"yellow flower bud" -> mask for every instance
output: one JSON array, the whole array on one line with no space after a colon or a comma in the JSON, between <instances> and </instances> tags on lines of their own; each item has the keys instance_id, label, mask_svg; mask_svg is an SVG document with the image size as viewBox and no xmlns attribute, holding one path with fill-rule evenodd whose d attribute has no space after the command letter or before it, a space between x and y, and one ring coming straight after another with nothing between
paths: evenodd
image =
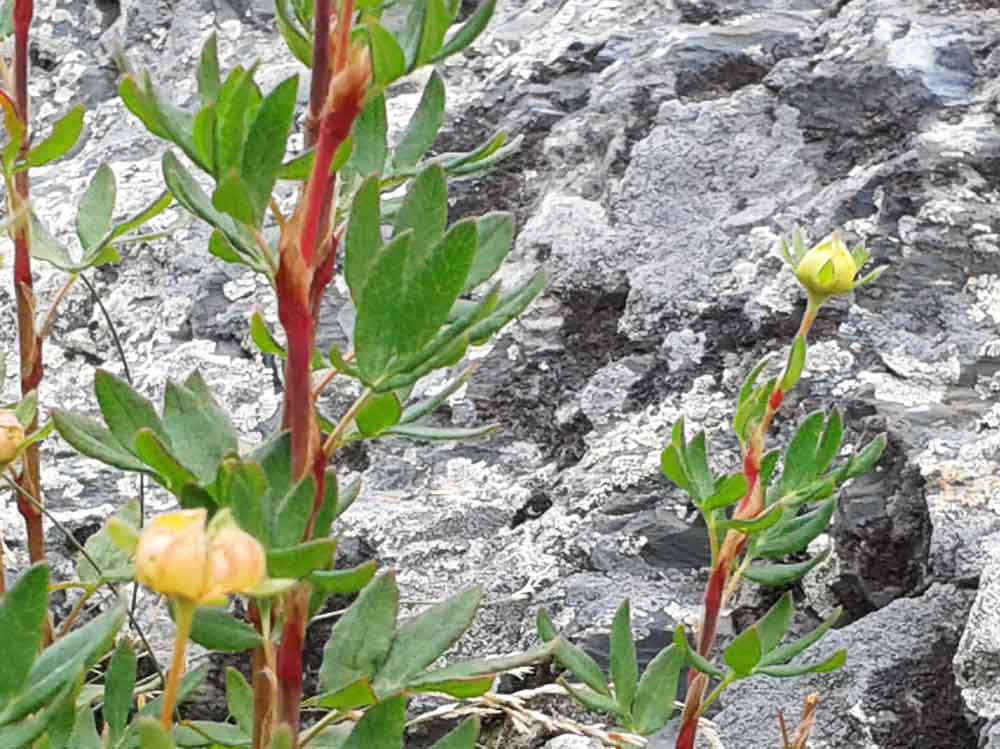
<instances>
[{"instance_id":1,"label":"yellow flower bud","mask_svg":"<svg viewBox=\"0 0 1000 749\"><path fill-rule=\"evenodd\" d=\"M795 270L795 275L807 290L823 297L848 293L854 288L854 282L858 269L854 259L838 233L834 232L831 236L805 253Z\"/></svg>"},{"instance_id":2,"label":"yellow flower bud","mask_svg":"<svg viewBox=\"0 0 1000 749\"><path fill-rule=\"evenodd\" d=\"M228 593L245 592L257 586L266 576L266 563L264 550L256 539L239 529L224 510L206 527L207 513L203 508L164 514L153 519L141 533L136 553L136 580L160 594L181 598L198 605L216 602Z\"/></svg>"},{"instance_id":3,"label":"yellow flower bud","mask_svg":"<svg viewBox=\"0 0 1000 749\"><path fill-rule=\"evenodd\" d=\"M14 459L18 448L25 440L25 433L22 425L14 412L7 410L0 410L0 464L5 464Z\"/></svg>"}]
</instances>

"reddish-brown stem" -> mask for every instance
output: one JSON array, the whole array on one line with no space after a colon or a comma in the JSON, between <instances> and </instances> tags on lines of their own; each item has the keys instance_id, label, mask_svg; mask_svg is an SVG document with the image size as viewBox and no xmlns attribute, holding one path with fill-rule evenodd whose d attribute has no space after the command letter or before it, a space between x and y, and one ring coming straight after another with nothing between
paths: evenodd
<instances>
[{"instance_id":1,"label":"reddish-brown stem","mask_svg":"<svg viewBox=\"0 0 1000 749\"><path fill-rule=\"evenodd\" d=\"M302 585L285 596L286 616L281 645L278 651L277 664L278 698L279 720L290 728L293 739L292 748L296 749L298 745L298 737L300 706L303 688L303 670L301 654L303 650L308 616L310 589L308 585Z\"/></svg>"},{"instance_id":2,"label":"reddish-brown stem","mask_svg":"<svg viewBox=\"0 0 1000 749\"><path fill-rule=\"evenodd\" d=\"M273 697L272 682L268 675L267 655L263 647L253 649L251 660L251 673L254 709L254 721L252 735L252 749L265 749L266 745L270 741L269 716ZM259 633L264 632L260 612L255 602L251 599L247 612L247 619L252 623Z\"/></svg>"},{"instance_id":3,"label":"reddish-brown stem","mask_svg":"<svg viewBox=\"0 0 1000 749\"><path fill-rule=\"evenodd\" d=\"M35 309L29 228L27 220L22 217L15 232L14 282L18 324L21 390L22 396L38 388L43 375L42 343L36 330ZM33 15L33 0L16 0L14 8L14 47L15 106L25 134L20 146L22 159L26 155L30 145L29 133L28 64L29 30ZM45 555L44 537L41 512L19 496L18 508L26 523L29 557L32 562L44 561ZM41 498L39 446L35 444L26 451L18 483L31 496ZM30 186L28 172L26 168L14 176L14 194L10 196L12 216L21 214L29 199ZM37 429L37 418L29 426L29 432Z\"/></svg>"},{"instance_id":4,"label":"reddish-brown stem","mask_svg":"<svg viewBox=\"0 0 1000 749\"><path fill-rule=\"evenodd\" d=\"M330 53L329 38L330 34L331 0L315 0L314 13L315 22L309 111L305 127L305 144L307 148L315 144L318 137L320 120L329 90L330 74Z\"/></svg>"}]
</instances>

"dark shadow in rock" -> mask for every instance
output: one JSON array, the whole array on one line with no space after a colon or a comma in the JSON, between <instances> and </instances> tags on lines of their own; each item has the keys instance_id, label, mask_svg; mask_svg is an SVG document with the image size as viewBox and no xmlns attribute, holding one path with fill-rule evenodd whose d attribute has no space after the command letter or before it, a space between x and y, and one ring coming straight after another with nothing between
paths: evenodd
<instances>
[{"instance_id":1,"label":"dark shadow in rock","mask_svg":"<svg viewBox=\"0 0 1000 749\"><path fill-rule=\"evenodd\" d=\"M923 586L926 575L932 528L926 500L924 479L918 467L909 463L902 445L890 435L890 442L876 471L853 480L842 493L832 533L841 573L830 588L845 609L845 624L886 605L897 598L913 594ZM862 439L867 442L876 432L868 426Z\"/></svg>"}]
</instances>

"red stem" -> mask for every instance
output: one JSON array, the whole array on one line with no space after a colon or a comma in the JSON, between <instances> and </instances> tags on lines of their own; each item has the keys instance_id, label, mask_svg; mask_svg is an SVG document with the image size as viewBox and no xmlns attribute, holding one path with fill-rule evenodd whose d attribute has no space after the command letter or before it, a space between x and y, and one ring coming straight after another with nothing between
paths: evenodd
<instances>
[{"instance_id":1,"label":"red stem","mask_svg":"<svg viewBox=\"0 0 1000 749\"><path fill-rule=\"evenodd\" d=\"M27 220L22 220L15 234L14 282L18 324L21 386L22 396L38 389L43 375L42 345L36 329L30 237ZM23 125L25 135L20 146L21 157L25 157L30 147L28 80L29 34L33 13L33 0L16 0L13 13L15 42L14 57L15 95L14 101L17 114ZM29 557L33 563L43 561L46 556L41 512L23 497L18 494L18 508L26 523ZM26 493L37 499L41 500L39 446L34 444L25 453L18 483ZM25 169L15 175L14 194L11 198L13 212L19 212L28 202L30 190L29 171ZM37 418L29 426L28 432L37 429Z\"/></svg>"},{"instance_id":2,"label":"red stem","mask_svg":"<svg viewBox=\"0 0 1000 749\"><path fill-rule=\"evenodd\" d=\"M317 141L320 120L329 90L330 72L330 51L329 44L331 8L331 0L315 0L314 15L315 22L314 33L312 75L310 94L310 106L305 128L305 144L308 149Z\"/></svg>"},{"instance_id":3,"label":"red stem","mask_svg":"<svg viewBox=\"0 0 1000 749\"><path fill-rule=\"evenodd\" d=\"M308 585L301 585L285 597L287 612L276 664L277 673L279 714L281 723L288 725L293 738L292 749L297 749L303 681L302 653L304 648L310 596L310 589Z\"/></svg>"}]
</instances>

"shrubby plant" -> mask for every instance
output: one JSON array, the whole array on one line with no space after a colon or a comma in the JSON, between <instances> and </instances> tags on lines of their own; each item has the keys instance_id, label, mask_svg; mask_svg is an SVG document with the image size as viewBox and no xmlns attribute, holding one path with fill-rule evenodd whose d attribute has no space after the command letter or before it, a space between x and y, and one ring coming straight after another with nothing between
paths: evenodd
<instances>
[{"instance_id":1,"label":"shrubby plant","mask_svg":"<svg viewBox=\"0 0 1000 749\"><path fill-rule=\"evenodd\" d=\"M301 76L293 75L266 92L255 82L257 63L222 71L214 35L205 42L196 71L197 101L177 104L147 74L127 68L120 82L120 97L133 116L165 145L161 166L166 190L137 215L115 223L115 175L102 165L81 197L75 227L80 250L67 249L43 226L29 200L29 169L67 155L81 133L83 110L70 110L43 139L31 131L26 80L32 0L16 0L3 12L15 39L13 66L0 93L6 136L0 160L9 202L8 230L14 239L22 399L0 414L0 458L26 520L31 565L0 601L0 747L250 747L254 749L403 747L409 701L426 692L466 701L487 694L499 673L554 658L584 684L566 684L572 696L636 734L654 734L671 718L681 669L692 668L679 747L692 747L698 719L727 685L754 675L788 676L837 667L843 654L818 664L788 664L833 625L833 618L803 640L779 647L792 617L789 593L723 651L724 667L711 662L717 618L740 580L787 586L818 562L778 562L803 549L829 524L838 486L874 465L885 442L877 440L831 470L843 432L838 411L808 416L790 443L777 479L778 452L763 452L770 422L804 367L808 329L823 301L850 289L867 253L860 247L848 254L837 236L806 253L798 236L787 256L810 294L806 314L782 375L759 385L766 363L754 369L741 393L734 426L743 448L743 472L716 478L709 469L703 432L689 440L680 422L662 458L665 476L686 492L705 516L713 560L698 644L692 648L683 630L639 677L627 601L613 624L611 682L588 655L558 635L544 611L538 617L542 645L524 654L434 665L471 625L481 597L478 588L465 590L401 622L396 576L369 563L337 570L334 524L360 493L358 484L342 485L332 459L348 443L373 439L460 440L483 436L493 429L433 427L424 420L469 379L472 370L460 370L430 397L413 398L417 383L435 372L457 369L469 348L486 343L525 309L544 286L541 272L506 290L495 278L514 238L513 218L500 212L448 222L448 180L483 172L517 147L503 132L466 154L432 152L444 116L445 86L434 66L473 43L493 15L495 0L487 0L461 21L459 0L410 0L397 24L384 14L391 0L276 0L277 24L292 54L312 71L300 153L290 153ZM93 382L100 418L51 407L51 419L40 428L36 393L42 378L42 344L59 303L89 268L120 261L116 248L173 204L209 227L208 253L262 275L274 291L281 331L271 330L259 312L250 320L250 336L263 353L283 359L285 391L280 429L261 445L242 445L230 419L198 372L167 385L160 410L122 378L98 369ZM85 456L156 483L176 498L177 510L145 522L142 501L127 502L80 550L76 581L53 583L44 560L38 445L53 430ZM141 680L133 638L121 634L127 620L149 656L149 646L124 601L76 627L84 603L98 590L136 581L162 596L175 622L174 663ZM205 671L183 672L189 640L212 650L248 654L251 678L227 671L226 699L232 723L184 721L178 708L199 686ZM316 349L316 325L325 292L341 272L356 310L352 351ZM325 647L317 694L304 694L303 651L307 628L332 596L358 596L336 621ZM420 103L396 142L389 143L385 90L418 70L425 77ZM40 324L32 291L32 258L64 270L67 280ZM321 413L316 403L336 376L355 380L362 394L341 414ZM80 588L78 603L56 632L48 622L48 594L56 587ZM473 749L480 729L473 717L435 744L438 749ZM243 598L244 619L225 608L230 596ZM319 717L303 726L303 709Z\"/></svg>"},{"instance_id":2,"label":"shrubby plant","mask_svg":"<svg viewBox=\"0 0 1000 749\"><path fill-rule=\"evenodd\" d=\"M841 616L839 608L814 631L782 645L792 623L794 604L791 592L785 592L757 622L734 637L722 652L722 664L712 663L719 616L743 579L768 587L787 588L827 558L828 551L800 561L784 562L787 556L804 554L811 543L827 530L836 508L837 492L844 483L874 468L886 445L886 435L880 435L839 462L844 426L839 409L813 411L800 423L784 452L766 449L769 430L787 393L799 382L807 360L807 337L821 307L829 300L875 281L884 269L880 267L858 280L858 271L870 258L862 243L849 252L838 232L807 251L800 233L796 232L791 247L782 242L782 254L807 294L807 304L782 370L776 376L761 380L770 363L767 357L751 370L739 392L732 427L740 443L742 471L718 476L711 469L704 430L688 439L683 419L673 426L671 440L661 455L662 474L689 497L704 519L712 563L705 592L702 617L693 648L681 626L674 631L673 643L658 654L639 679L627 600L617 612L611 630L610 686L595 660L565 640L555 645L556 659L584 684L567 690L586 707L612 715L625 729L646 736L660 731L673 716L676 691L682 668L688 667L688 687L681 715L677 749L694 748L700 720L730 684L757 676L788 678L836 670L848 656L843 649L820 661L802 661L797 658L822 638ZM538 631L543 640L555 642L557 633L546 613L539 612ZM815 708L815 701L803 721L805 733L795 743L804 747Z\"/></svg>"}]
</instances>

